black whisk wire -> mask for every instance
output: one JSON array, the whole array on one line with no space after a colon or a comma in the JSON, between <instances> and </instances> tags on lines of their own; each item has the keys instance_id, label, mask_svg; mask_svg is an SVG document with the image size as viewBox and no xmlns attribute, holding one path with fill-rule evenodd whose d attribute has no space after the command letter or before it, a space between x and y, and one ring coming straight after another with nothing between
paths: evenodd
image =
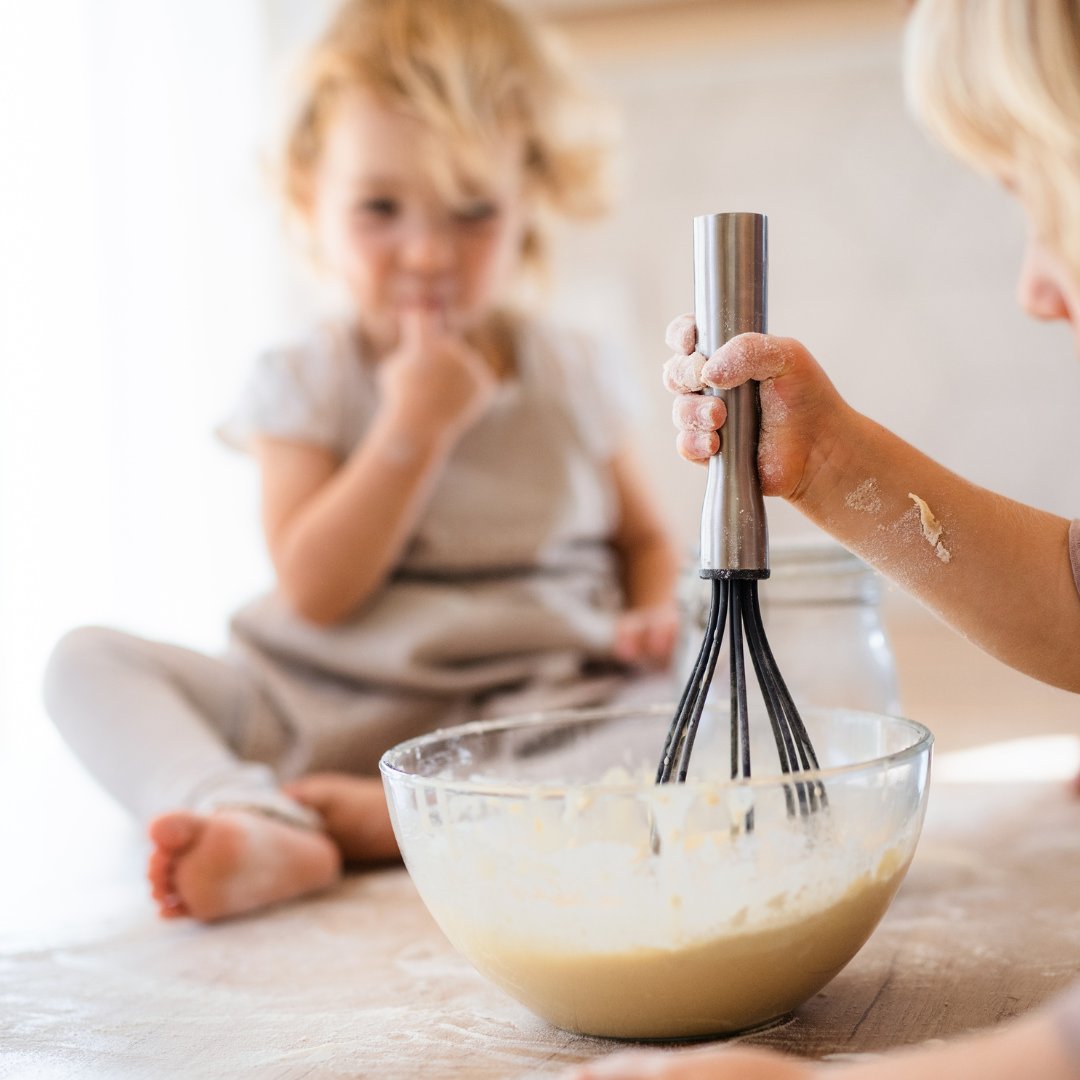
<instances>
[{"instance_id":1,"label":"black whisk wire","mask_svg":"<svg viewBox=\"0 0 1080 1080\"><path fill-rule=\"evenodd\" d=\"M685 781L692 749L722 645L728 606L727 582L715 578L712 583L711 600L704 639L693 669L681 696L676 715L682 718L682 723L670 725L656 777L656 783L668 782L674 778L679 782Z\"/></svg>"},{"instance_id":2,"label":"black whisk wire","mask_svg":"<svg viewBox=\"0 0 1080 1080\"><path fill-rule=\"evenodd\" d=\"M704 640L668 731L655 782L685 781L691 753L709 692L726 628L729 646L730 724L731 779L748 778L751 774L750 728L747 695L745 650L748 650L772 729L781 771L787 775L819 769L819 762L804 723L783 678L765 633L756 577L712 577L711 597ZM788 815L806 815L827 806L827 795L821 780L796 780L784 788ZM746 829L753 829L753 810L748 811Z\"/></svg>"},{"instance_id":3,"label":"black whisk wire","mask_svg":"<svg viewBox=\"0 0 1080 1080\"><path fill-rule=\"evenodd\" d=\"M782 771L788 773L819 769L819 762L802 719L780 671L764 631L757 588L758 583L755 579L747 584L752 614L746 625L751 655L772 728ZM819 780L808 783L800 781L794 784L800 812L804 814L827 805L827 798L823 784ZM785 788L789 813L793 813L790 788Z\"/></svg>"},{"instance_id":4,"label":"black whisk wire","mask_svg":"<svg viewBox=\"0 0 1080 1080\"><path fill-rule=\"evenodd\" d=\"M750 776L750 755L748 717L742 626L743 615L741 589L738 581L733 581L729 587L730 595L730 696L732 752L731 763L731 779Z\"/></svg>"}]
</instances>

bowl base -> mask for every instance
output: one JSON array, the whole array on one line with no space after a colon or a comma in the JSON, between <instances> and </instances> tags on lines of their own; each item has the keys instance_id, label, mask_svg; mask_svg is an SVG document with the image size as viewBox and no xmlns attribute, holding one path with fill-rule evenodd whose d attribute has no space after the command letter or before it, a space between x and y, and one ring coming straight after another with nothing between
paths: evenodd
<instances>
[{"instance_id":1,"label":"bowl base","mask_svg":"<svg viewBox=\"0 0 1080 1080\"><path fill-rule=\"evenodd\" d=\"M734 1031L698 1034L679 1037L618 1037L604 1036L619 1042L639 1043L658 1046L667 1045L688 1045L711 1042L719 1042L758 1034L784 1026L794 1021L796 1013L792 1010L774 1018L752 1026Z\"/></svg>"}]
</instances>

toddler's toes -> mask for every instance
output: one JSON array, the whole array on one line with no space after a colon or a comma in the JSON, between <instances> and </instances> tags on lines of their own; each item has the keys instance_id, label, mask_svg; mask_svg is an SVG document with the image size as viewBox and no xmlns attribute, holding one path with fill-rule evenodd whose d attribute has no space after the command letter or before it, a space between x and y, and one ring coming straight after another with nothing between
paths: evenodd
<instances>
[{"instance_id":1,"label":"toddler's toes","mask_svg":"<svg viewBox=\"0 0 1080 1080\"><path fill-rule=\"evenodd\" d=\"M197 839L204 825L204 819L199 815L189 811L175 811L160 816L151 822L148 829L149 837L156 847L166 852L178 854L191 847Z\"/></svg>"},{"instance_id":2,"label":"toddler's toes","mask_svg":"<svg viewBox=\"0 0 1080 1080\"><path fill-rule=\"evenodd\" d=\"M203 827L203 820L199 815L186 811L176 811L161 816L151 821L147 834L154 846L148 860L147 877L151 887L151 895L158 907L159 914L164 918L175 918L189 915L187 907L177 892L175 881L175 870L178 857L193 846Z\"/></svg>"},{"instance_id":3,"label":"toddler's toes","mask_svg":"<svg viewBox=\"0 0 1080 1080\"><path fill-rule=\"evenodd\" d=\"M162 900L158 901L158 913L161 918L172 919L190 916L190 911L179 896L174 894L166 897Z\"/></svg>"},{"instance_id":4,"label":"toddler's toes","mask_svg":"<svg viewBox=\"0 0 1080 1080\"><path fill-rule=\"evenodd\" d=\"M154 898L158 899L168 891L171 882L173 858L171 854L159 848L154 848L149 857L147 867L147 876Z\"/></svg>"}]
</instances>

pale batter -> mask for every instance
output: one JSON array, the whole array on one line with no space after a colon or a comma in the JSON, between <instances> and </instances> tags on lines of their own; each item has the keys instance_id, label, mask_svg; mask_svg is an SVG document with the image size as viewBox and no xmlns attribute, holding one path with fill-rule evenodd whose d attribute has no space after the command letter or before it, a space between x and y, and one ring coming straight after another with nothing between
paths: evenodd
<instances>
[{"instance_id":1,"label":"pale batter","mask_svg":"<svg viewBox=\"0 0 1080 1080\"><path fill-rule=\"evenodd\" d=\"M893 850L883 857L874 872L857 877L837 901L815 909L793 903L791 910L779 903L765 915L744 909L720 936L663 948L634 948L626 951L564 952L460 919L443 925L453 941L485 975L535 1013L559 1027L591 1035L619 1038L668 1039L733 1032L760 1025L797 1007L829 982L863 945L886 910L908 867Z\"/></svg>"}]
</instances>

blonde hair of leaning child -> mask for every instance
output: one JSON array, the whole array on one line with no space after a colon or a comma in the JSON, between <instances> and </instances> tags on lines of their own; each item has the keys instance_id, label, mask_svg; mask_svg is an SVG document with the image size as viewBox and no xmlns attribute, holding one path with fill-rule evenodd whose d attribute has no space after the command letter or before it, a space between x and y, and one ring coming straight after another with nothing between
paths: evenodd
<instances>
[{"instance_id":1,"label":"blonde hair of leaning child","mask_svg":"<svg viewBox=\"0 0 1080 1080\"><path fill-rule=\"evenodd\" d=\"M1007 182L1024 207L1033 230L1080 281L1080 7L1071 0L1044 3L1034 0L985 0L979 3L919 3L909 18L904 80L909 100L923 123L952 152L978 170Z\"/></svg>"}]
</instances>

